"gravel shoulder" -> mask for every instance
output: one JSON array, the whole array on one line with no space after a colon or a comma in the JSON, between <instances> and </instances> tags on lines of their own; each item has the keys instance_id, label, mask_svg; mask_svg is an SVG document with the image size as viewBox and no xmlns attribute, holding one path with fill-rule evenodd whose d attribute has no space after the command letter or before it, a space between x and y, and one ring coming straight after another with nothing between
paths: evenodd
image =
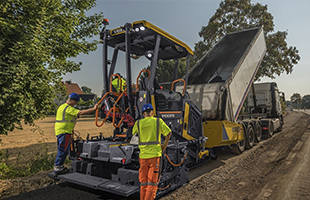
<instances>
[{"instance_id":1,"label":"gravel shoulder","mask_svg":"<svg viewBox=\"0 0 310 200\"><path fill-rule=\"evenodd\" d=\"M216 168L193 180L185 186L175 191L162 199L167 200L176 199L180 200L191 199L219 199L223 200L227 199L281 199L282 190L286 183L290 182L291 178L286 175L293 173L295 165L295 161L288 164L287 160L290 154L298 142L301 141L301 145L304 146L310 144L304 143L301 139L306 131L309 123L309 116L303 113L295 112L289 112L285 119L285 124L282 132L276 134L271 138L261 142L249 150L240 155L223 160L219 159L214 162L221 162L221 166ZM298 149L296 155L301 154Z\"/></svg>"}]
</instances>

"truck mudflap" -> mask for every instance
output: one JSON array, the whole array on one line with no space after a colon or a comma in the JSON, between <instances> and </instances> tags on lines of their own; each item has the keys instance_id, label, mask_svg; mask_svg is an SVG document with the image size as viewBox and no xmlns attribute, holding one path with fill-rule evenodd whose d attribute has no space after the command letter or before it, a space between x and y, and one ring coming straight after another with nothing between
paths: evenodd
<instances>
[{"instance_id":1,"label":"truck mudflap","mask_svg":"<svg viewBox=\"0 0 310 200\"><path fill-rule=\"evenodd\" d=\"M107 192L127 197L135 193L139 192L139 186L135 186L119 183L121 182L114 181L107 179L88 175L80 173L74 172L72 172L67 174L59 175L55 178L54 173L50 173L47 175L51 178L58 180L63 180L72 183L85 186L89 188L90 188Z\"/></svg>"}]
</instances>

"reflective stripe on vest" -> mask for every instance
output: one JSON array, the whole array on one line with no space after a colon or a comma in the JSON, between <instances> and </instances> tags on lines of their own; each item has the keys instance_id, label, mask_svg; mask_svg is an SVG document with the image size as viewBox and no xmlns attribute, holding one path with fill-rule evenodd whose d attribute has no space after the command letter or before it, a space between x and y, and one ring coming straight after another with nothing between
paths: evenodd
<instances>
[{"instance_id":1,"label":"reflective stripe on vest","mask_svg":"<svg viewBox=\"0 0 310 200\"><path fill-rule=\"evenodd\" d=\"M157 128L156 135L157 133L156 137L157 141L147 142L140 142L140 135L139 137L140 133L139 126L139 122L140 120L137 121L138 134L139 142L138 144L141 145L149 145L160 144L159 141L159 118L157 118Z\"/></svg>"},{"instance_id":2,"label":"reflective stripe on vest","mask_svg":"<svg viewBox=\"0 0 310 200\"><path fill-rule=\"evenodd\" d=\"M70 120L65 120L66 109L70 106L69 105L65 107L63 111L62 118L62 120L56 120L56 122L61 123L71 122L75 122L76 121L76 117L73 117L73 119L69 121Z\"/></svg>"}]
</instances>

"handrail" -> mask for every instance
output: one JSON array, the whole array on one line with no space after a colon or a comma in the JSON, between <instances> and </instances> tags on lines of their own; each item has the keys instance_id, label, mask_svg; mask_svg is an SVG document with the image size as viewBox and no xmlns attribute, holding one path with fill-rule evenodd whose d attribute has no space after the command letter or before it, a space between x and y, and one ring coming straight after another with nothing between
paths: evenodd
<instances>
[{"instance_id":1,"label":"handrail","mask_svg":"<svg viewBox=\"0 0 310 200\"><path fill-rule=\"evenodd\" d=\"M123 95L124 95L127 90L127 87L121 94L115 102L112 108L110 109L106 115L106 116L100 125L98 124L98 120L99 106L96 110L95 123L97 127L101 127L106 121L108 117L112 110L114 110L113 119L114 122L115 120L115 106ZM110 91L108 92L102 97L98 103L100 105L104 98L106 98L107 95L111 93L114 94L115 92Z\"/></svg>"},{"instance_id":2,"label":"handrail","mask_svg":"<svg viewBox=\"0 0 310 200\"><path fill-rule=\"evenodd\" d=\"M112 74L110 77L110 87L109 91L105 93L105 94L100 100L98 103L100 105L102 101L106 98L108 94L113 94L113 95L118 97L114 103L113 107L109 110L101 124L98 124L98 118L99 108L96 109L95 122L95 123L97 127L101 127L104 124L111 113L113 110L113 115L112 119L113 125L115 128L119 128L124 119L125 116L123 116L118 124L115 123L116 112L116 105L124 94L127 92L127 86L123 92L122 89L122 81L121 77L117 74ZM113 76L117 76L120 82L120 92L113 92L112 89L112 78ZM150 75L150 71L147 69L141 71L137 79L137 81L142 72L147 71L149 72L149 77ZM128 113L129 107L124 111Z\"/></svg>"},{"instance_id":3,"label":"handrail","mask_svg":"<svg viewBox=\"0 0 310 200\"><path fill-rule=\"evenodd\" d=\"M115 122L115 104L114 106L113 109L114 107L113 118L113 125L115 128L119 128L125 116L122 117L119 123L119 124L116 125ZM125 113L128 112L129 108L129 106L125 111Z\"/></svg>"},{"instance_id":4,"label":"handrail","mask_svg":"<svg viewBox=\"0 0 310 200\"><path fill-rule=\"evenodd\" d=\"M116 109L116 105L127 90L127 87L122 94L118 97L114 104L112 110L113 108L114 113L113 111L113 125L115 128L119 128L119 126L120 126L122 121L124 117L123 116L119 124L117 125L115 125L115 119L116 111L115 113ZM127 112L129 108L130 107L128 107L125 112Z\"/></svg>"},{"instance_id":5,"label":"handrail","mask_svg":"<svg viewBox=\"0 0 310 200\"><path fill-rule=\"evenodd\" d=\"M110 77L110 87L109 92L112 92L112 78L113 76L117 76L120 82L119 81L120 88L120 92L122 92L123 88L122 84L122 80L120 76L117 74L112 74Z\"/></svg>"},{"instance_id":6,"label":"handrail","mask_svg":"<svg viewBox=\"0 0 310 200\"><path fill-rule=\"evenodd\" d=\"M178 79L174 81L173 81L171 85L171 91L175 91L173 90L174 88L174 83L181 81L183 82L183 90L182 97L185 93L185 90L186 84L184 79Z\"/></svg>"},{"instance_id":7,"label":"handrail","mask_svg":"<svg viewBox=\"0 0 310 200\"><path fill-rule=\"evenodd\" d=\"M142 73L143 72L147 71L148 73L148 78L150 78L150 74L151 74L150 70L146 69L143 69L143 71L142 69L137 77L136 82L136 90L139 90L138 83L140 77Z\"/></svg>"},{"instance_id":8,"label":"handrail","mask_svg":"<svg viewBox=\"0 0 310 200\"><path fill-rule=\"evenodd\" d=\"M104 119L100 125L98 125L98 118L99 106L96 110L95 119L95 123L97 127L101 127L105 122L107 117ZM103 99L106 98L107 95L111 93L110 91L108 92L106 92L104 96L99 100L98 105L100 105Z\"/></svg>"}]
</instances>

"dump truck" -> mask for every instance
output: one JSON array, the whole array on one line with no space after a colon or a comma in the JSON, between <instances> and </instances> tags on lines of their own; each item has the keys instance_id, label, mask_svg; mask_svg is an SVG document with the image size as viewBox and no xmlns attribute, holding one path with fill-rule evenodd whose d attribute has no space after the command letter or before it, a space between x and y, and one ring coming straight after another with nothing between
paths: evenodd
<instances>
[{"instance_id":1,"label":"dump truck","mask_svg":"<svg viewBox=\"0 0 310 200\"><path fill-rule=\"evenodd\" d=\"M241 120L239 115L247 98L251 99L248 95L255 75L266 50L263 29L259 28L232 33L227 35L207 53L193 68L189 71L189 60L193 52L185 43L156 26L147 21L141 20L110 30L106 28L106 22L100 34L101 43L103 47L103 88L104 94L99 102L101 106L96 111L95 124L100 127L107 122L113 124L114 128L112 136L108 137L101 134L97 136L84 139L78 138L72 139L70 157L72 161L70 173L56 176L52 173L48 174L51 178L58 179L95 189L127 197L138 194L140 185L138 177L139 169L139 148L137 144L131 142L133 126L137 120L143 118L142 108L145 103L151 103L154 109L154 115L163 119L173 132L166 150L162 156L157 198L187 183L190 170L216 157L214 148L226 146L235 149L241 153L250 141L250 136L255 137L255 124L261 118L251 118L254 114L250 113ZM173 79L168 89L163 89L157 81L156 76L157 62L161 60L175 60L175 66ZM113 76L118 78L121 84L122 79L114 70L121 50L124 54L126 65L126 74L127 86L133 86L117 92L111 84ZM141 59L142 56L150 61L149 69L142 69L133 81L131 64L132 59ZM181 79L178 74L179 59L186 59L186 75ZM109 56L108 48L113 49L113 54ZM247 104L249 111L253 110L250 104Z\"/></svg>"},{"instance_id":2,"label":"dump truck","mask_svg":"<svg viewBox=\"0 0 310 200\"><path fill-rule=\"evenodd\" d=\"M255 141L260 142L263 132L270 136L277 130L281 130L283 123L283 119L280 104L280 93L277 87L276 83L262 83L254 84L254 79L266 51L265 39L262 28L255 28L239 32L228 34L217 43L190 71L188 76L187 91L194 104L199 108L202 113L203 128L204 134L208 139L205 145L208 148L227 146L231 147L233 152L240 153L249 148L253 147ZM265 98L265 96L271 97L263 102L261 98ZM244 135L240 134L241 127ZM178 92L183 88L177 88Z\"/></svg>"},{"instance_id":3,"label":"dump truck","mask_svg":"<svg viewBox=\"0 0 310 200\"><path fill-rule=\"evenodd\" d=\"M272 137L273 133L281 131L284 124L282 110L281 106L281 102L285 102L285 94L278 89L277 83L273 82L266 82L264 83L255 83L254 85L253 92L250 92L247 97L247 103L245 115L241 115L241 117L245 117L250 114L260 118L260 121L262 126L262 130L268 137Z\"/></svg>"}]
</instances>

